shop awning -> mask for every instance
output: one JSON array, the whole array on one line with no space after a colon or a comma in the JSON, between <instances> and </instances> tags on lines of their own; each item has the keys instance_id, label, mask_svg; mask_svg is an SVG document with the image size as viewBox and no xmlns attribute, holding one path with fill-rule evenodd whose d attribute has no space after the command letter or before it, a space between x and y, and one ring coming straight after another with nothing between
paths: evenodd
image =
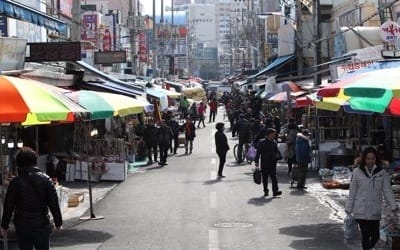
<instances>
[{"instance_id":1,"label":"shop awning","mask_svg":"<svg viewBox=\"0 0 400 250\"><path fill-rule=\"evenodd\" d=\"M6 16L12 18L24 21L44 27L48 29L56 31L63 34L67 34L67 24L57 19L42 12L27 6L14 1L0 0L0 15Z\"/></svg>"},{"instance_id":2,"label":"shop awning","mask_svg":"<svg viewBox=\"0 0 400 250\"><path fill-rule=\"evenodd\" d=\"M112 84L108 84L123 90L126 89L130 90L130 92L133 92L137 94L135 95L140 95L144 93L143 89L137 86L127 83L109 75L105 73L90 65L83 61L78 61L74 62L70 62L73 64L78 67L90 72L91 73L103 79L107 82L109 82Z\"/></svg>"},{"instance_id":3,"label":"shop awning","mask_svg":"<svg viewBox=\"0 0 400 250\"><path fill-rule=\"evenodd\" d=\"M167 93L161 89L151 88L146 88L146 94L149 95L150 95L159 99L164 98L168 97L167 96Z\"/></svg>"},{"instance_id":4,"label":"shop awning","mask_svg":"<svg viewBox=\"0 0 400 250\"><path fill-rule=\"evenodd\" d=\"M249 80L256 78L261 75L265 74L269 72L277 69L281 66L289 62L295 58L295 55L291 54L292 55L283 56L279 57L276 59L264 69L255 74L248 77Z\"/></svg>"},{"instance_id":5,"label":"shop awning","mask_svg":"<svg viewBox=\"0 0 400 250\"><path fill-rule=\"evenodd\" d=\"M142 93L135 90L135 89L123 86L120 85L112 82L85 82L79 85L82 89L88 90L103 91L118 94L124 95L135 98L137 96L143 95L142 94Z\"/></svg>"}]
</instances>

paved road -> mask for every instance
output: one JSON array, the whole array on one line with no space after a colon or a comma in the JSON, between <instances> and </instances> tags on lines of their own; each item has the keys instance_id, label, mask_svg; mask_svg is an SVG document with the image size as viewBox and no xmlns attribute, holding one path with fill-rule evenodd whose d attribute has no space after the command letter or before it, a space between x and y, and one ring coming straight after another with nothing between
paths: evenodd
<instances>
[{"instance_id":1,"label":"paved road","mask_svg":"<svg viewBox=\"0 0 400 250\"><path fill-rule=\"evenodd\" d=\"M286 165L279 166L279 181L283 194L280 198L263 197L262 186L252 183L252 167L246 164L238 165L234 162L232 152L228 153L227 165L223 173L228 177L221 180L215 178L218 162L214 149L213 135L215 131L212 124L206 124L207 128L198 129L193 155L183 155L183 149L178 150L178 155L169 157L167 166L160 168L155 165L144 168L129 177L127 181L117 186L102 200L94 206L95 214L104 216L105 220L79 222L52 236L52 249L93 249L184 250L259 250L310 249L325 250L332 249L347 249L343 242L342 223L334 218L336 213L321 197L317 197L311 192L296 191L289 188ZM236 141L230 139L231 149Z\"/></svg>"}]
</instances>

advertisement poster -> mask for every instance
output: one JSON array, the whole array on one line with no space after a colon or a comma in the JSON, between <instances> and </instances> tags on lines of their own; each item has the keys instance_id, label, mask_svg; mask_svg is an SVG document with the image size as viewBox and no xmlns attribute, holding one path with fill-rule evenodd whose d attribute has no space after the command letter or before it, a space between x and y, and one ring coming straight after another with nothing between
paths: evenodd
<instances>
[{"instance_id":1,"label":"advertisement poster","mask_svg":"<svg viewBox=\"0 0 400 250\"><path fill-rule=\"evenodd\" d=\"M98 16L97 14L83 14L82 16L82 20L83 28L81 34L81 41L82 39L84 45L83 46L84 50L87 50L96 49L97 44L97 40Z\"/></svg>"},{"instance_id":2,"label":"advertisement poster","mask_svg":"<svg viewBox=\"0 0 400 250\"><path fill-rule=\"evenodd\" d=\"M139 31L138 36L138 54L139 62L147 62L148 60L148 45L147 32L145 31Z\"/></svg>"},{"instance_id":3,"label":"advertisement poster","mask_svg":"<svg viewBox=\"0 0 400 250\"><path fill-rule=\"evenodd\" d=\"M114 40L115 42L114 29L114 16L112 15L106 15L102 17L102 23L104 26L103 42L103 46L102 51L111 51L115 50L115 45Z\"/></svg>"}]
</instances>

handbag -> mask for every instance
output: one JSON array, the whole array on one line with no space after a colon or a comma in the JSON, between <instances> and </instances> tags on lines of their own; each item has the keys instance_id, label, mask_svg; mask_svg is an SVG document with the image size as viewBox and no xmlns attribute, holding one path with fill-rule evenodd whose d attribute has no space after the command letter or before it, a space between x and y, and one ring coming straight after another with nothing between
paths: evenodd
<instances>
[{"instance_id":1,"label":"handbag","mask_svg":"<svg viewBox=\"0 0 400 250\"><path fill-rule=\"evenodd\" d=\"M261 184L261 180L262 176L261 175L261 171L259 167L256 167L254 170L253 175L253 179L254 183L259 184L257 185Z\"/></svg>"}]
</instances>

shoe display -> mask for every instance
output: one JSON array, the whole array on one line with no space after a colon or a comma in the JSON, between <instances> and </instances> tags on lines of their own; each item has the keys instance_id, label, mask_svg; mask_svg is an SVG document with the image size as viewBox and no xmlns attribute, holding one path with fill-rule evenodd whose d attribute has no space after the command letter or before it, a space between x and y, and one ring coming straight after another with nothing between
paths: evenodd
<instances>
[{"instance_id":1,"label":"shoe display","mask_svg":"<svg viewBox=\"0 0 400 250\"><path fill-rule=\"evenodd\" d=\"M274 193L273 194L274 198L276 196L280 196L282 193L282 191L278 191Z\"/></svg>"}]
</instances>

